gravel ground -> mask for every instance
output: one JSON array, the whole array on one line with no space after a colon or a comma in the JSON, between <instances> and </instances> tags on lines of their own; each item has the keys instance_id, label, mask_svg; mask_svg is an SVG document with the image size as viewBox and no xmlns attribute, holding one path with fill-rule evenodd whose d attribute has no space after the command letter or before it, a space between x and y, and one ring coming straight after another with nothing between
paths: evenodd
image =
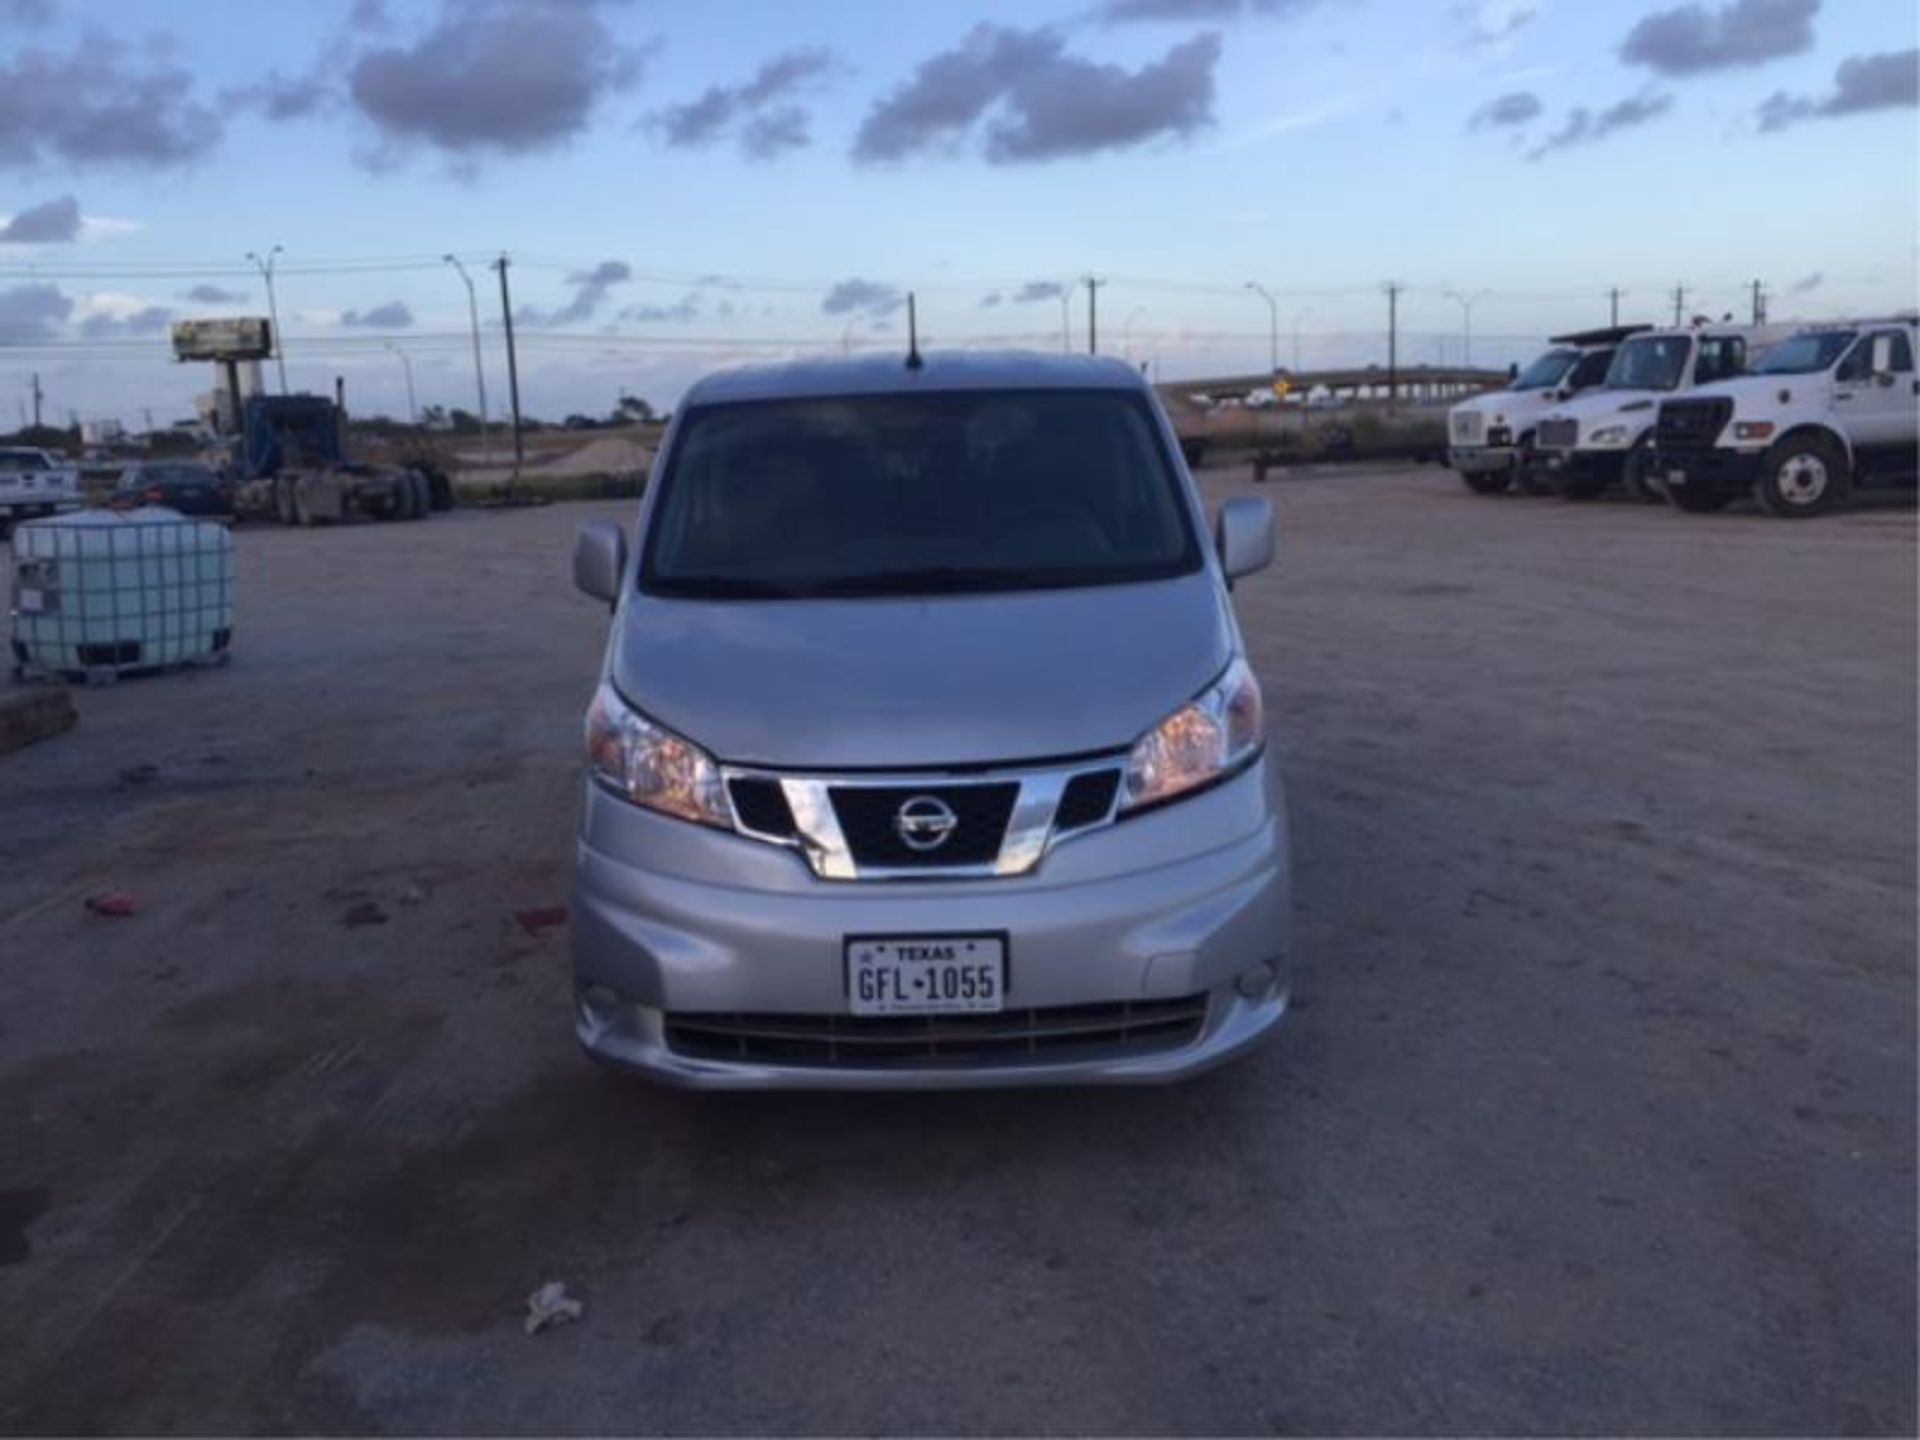
<instances>
[{"instance_id":1,"label":"gravel ground","mask_svg":"<svg viewBox=\"0 0 1920 1440\"><path fill-rule=\"evenodd\" d=\"M435 517L429 524L239 532L240 629L232 665L80 693L78 729L0 762L0 1426L7 1431L930 1432L1913 1432L1915 1428L1915 522L1903 505L1807 524L1471 496L1441 471L1276 479L1282 559L1236 594L1290 776L1298 858L1300 1006L1275 1045L1176 1090L885 1097L690 1097L602 1073L580 1060L570 1038L564 922L577 738L605 615L567 587L569 533L605 505ZM523 1297L552 1278L586 1301L583 1321L529 1340L519 1329ZM110 888L138 896L133 918L89 915L84 898ZM1251 489L1239 472L1203 477L1213 499Z\"/></svg>"}]
</instances>

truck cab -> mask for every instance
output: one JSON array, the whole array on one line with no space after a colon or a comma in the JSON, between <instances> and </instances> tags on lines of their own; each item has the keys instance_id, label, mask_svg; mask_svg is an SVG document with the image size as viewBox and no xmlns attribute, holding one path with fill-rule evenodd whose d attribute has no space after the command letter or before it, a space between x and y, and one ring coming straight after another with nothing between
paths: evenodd
<instances>
[{"instance_id":1,"label":"truck cab","mask_svg":"<svg viewBox=\"0 0 1920 1440\"><path fill-rule=\"evenodd\" d=\"M77 468L59 463L43 449L13 446L0 448L0 538L7 537L15 523L81 508L82 500Z\"/></svg>"},{"instance_id":2,"label":"truck cab","mask_svg":"<svg viewBox=\"0 0 1920 1440\"><path fill-rule=\"evenodd\" d=\"M1787 332L1782 328L1696 321L1693 326L1648 331L1625 340L1616 351L1601 385L1586 395L1558 407L1542 418L1536 430L1536 446L1555 490L1571 499L1591 499L1617 484L1638 500L1658 499L1648 462L1653 428L1660 403L1674 393L1744 374L1750 358Z\"/></svg>"},{"instance_id":3,"label":"truck cab","mask_svg":"<svg viewBox=\"0 0 1920 1440\"><path fill-rule=\"evenodd\" d=\"M1552 337L1549 348L1516 375L1506 388L1478 395L1452 407L1448 413L1448 462L1469 489L1479 494L1499 494L1515 483L1535 494L1540 492L1533 463L1536 423L1550 408L1603 382L1619 340L1648 327L1623 326Z\"/></svg>"},{"instance_id":4,"label":"truck cab","mask_svg":"<svg viewBox=\"0 0 1920 1440\"><path fill-rule=\"evenodd\" d=\"M1915 356L1920 347L1914 316L1844 322L1806 328L1771 349L1746 376L1710 385L1660 405L1650 464L1674 506L1692 512L1712 511L1749 492L1776 518L1807 518L1839 507L1856 485L1884 482L1913 484L1920 436L1920 379L1916 379Z\"/></svg>"}]
</instances>

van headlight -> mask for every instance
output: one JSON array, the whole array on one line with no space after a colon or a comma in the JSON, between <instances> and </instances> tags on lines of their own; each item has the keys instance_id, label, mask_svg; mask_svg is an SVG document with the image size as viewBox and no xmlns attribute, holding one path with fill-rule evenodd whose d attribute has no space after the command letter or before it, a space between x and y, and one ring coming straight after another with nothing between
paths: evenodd
<instances>
[{"instance_id":1,"label":"van headlight","mask_svg":"<svg viewBox=\"0 0 1920 1440\"><path fill-rule=\"evenodd\" d=\"M1264 738L1263 702L1258 682L1244 658L1237 657L1208 689L1142 736L1129 753L1118 811L1122 814L1159 804L1233 774L1257 755Z\"/></svg>"},{"instance_id":2,"label":"van headlight","mask_svg":"<svg viewBox=\"0 0 1920 1440\"><path fill-rule=\"evenodd\" d=\"M628 706L608 683L601 684L587 713L585 730L587 761L594 775L633 803L687 820L730 829L734 822L717 762L700 747L654 723Z\"/></svg>"},{"instance_id":3,"label":"van headlight","mask_svg":"<svg viewBox=\"0 0 1920 1440\"><path fill-rule=\"evenodd\" d=\"M1609 426L1594 430L1588 437L1591 445L1603 447L1620 445L1625 442L1627 432L1625 426Z\"/></svg>"}]
</instances>

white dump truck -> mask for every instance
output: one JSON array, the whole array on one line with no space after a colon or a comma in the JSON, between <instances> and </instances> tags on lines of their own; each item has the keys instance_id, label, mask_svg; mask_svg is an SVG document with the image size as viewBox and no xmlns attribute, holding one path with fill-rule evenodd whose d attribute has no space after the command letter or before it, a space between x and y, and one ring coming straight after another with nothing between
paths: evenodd
<instances>
[{"instance_id":1,"label":"white dump truck","mask_svg":"<svg viewBox=\"0 0 1920 1440\"><path fill-rule=\"evenodd\" d=\"M1471 397L1448 411L1448 462L1469 489L1480 494L1499 494L1515 484L1532 493L1546 493L1535 463L1535 428L1540 417L1555 406L1602 383L1619 341L1650 327L1630 324L1551 337L1550 348L1517 373L1506 388Z\"/></svg>"},{"instance_id":2,"label":"white dump truck","mask_svg":"<svg viewBox=\"0 0 1920 1440\"><path fill-rule=\"evenodd\" d=\"M1744 376L1705 386L1660 405L1649 466L1677 508L1709 512L1751 492L1768 513L1780 518L1807 518L1841 506L1856 486L1914 484L1920 446L1920 381L1914 365L1920 341L1913 314L1881 320L1863 320L1811 326L1773 346Z\"/></svg>"}]
</instances>

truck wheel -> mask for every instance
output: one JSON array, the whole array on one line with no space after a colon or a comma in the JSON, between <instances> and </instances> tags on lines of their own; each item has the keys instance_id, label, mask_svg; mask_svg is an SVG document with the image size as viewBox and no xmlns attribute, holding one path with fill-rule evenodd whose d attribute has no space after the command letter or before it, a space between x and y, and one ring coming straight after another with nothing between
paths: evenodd
<instances>
[{"instance_id":1,"label":"truck wheel","mask_svg":"<svg viewBox=\"0 0 1920 1440\"><path fill-rule=\"evenodd\" d=\"M1552 486L1540 468L1536 454L1533 434L1529 432L1520 438L1514 476L1517 489L1530 496L1544 496L1552 493Z\"/></svg>"},{"instance_id":2,"label":"truck wheel","mask_svg":"<svg viewBox=\"0 0 1920 1440\"><path fill-rule=\"evenodd\" d=\"M417 471L408 470L403 478L408 498L405 518L412 520L425 519L431 510L431 490L425 476Z\"/></svg>"},{"instance_id":3,"label":"truck wheel","mask_svg":"<svg viewBox=\"0 0 1920 1440\"><path fill-rule=\"evenodd\" d=\"M1644 437L1628 453L1622 465L1622 485L1629 498L1644 504L1659 504L1663 487L1656 488L1649 471L1650 445Z\"/></svg>"},{"instance_id":4,"label":"truck wheel","mask_svg":"<svg viewBox=\"0 0 1920 1440\"><path fill-rule=\"evenodd\" d=\"M436 512L450 511L454 506L452 481L445 472L436 467L424 473L428 482L432 510Z\"/></svg>"},{"instance_id":5,"label":"truck wheel","mask_svg":"<svg viewBox=\"0 0 1920 1440\"><path fill-rule=\"evenodd\" d=\"M1844 502L1850 489L1849 467L1844 453L1828 438L1817 433L1785 437L1768 452L1755 488L1756 499L1771 517L1786 519L1809 518L1832 510Z\"/></svg>"},{"instance_id":6,"label":"truck wheel","mask_svg":"<svg viewBox=\"0 0 1920 1440\"><path fill-rule=\"evenodd\" d=\"M1507 470L1479 472L1460 472L1460 478L1469 490L1478 495L1494 495L1502 493L1508 489L1511 477Z\"/></svg>"}]
</instances>

